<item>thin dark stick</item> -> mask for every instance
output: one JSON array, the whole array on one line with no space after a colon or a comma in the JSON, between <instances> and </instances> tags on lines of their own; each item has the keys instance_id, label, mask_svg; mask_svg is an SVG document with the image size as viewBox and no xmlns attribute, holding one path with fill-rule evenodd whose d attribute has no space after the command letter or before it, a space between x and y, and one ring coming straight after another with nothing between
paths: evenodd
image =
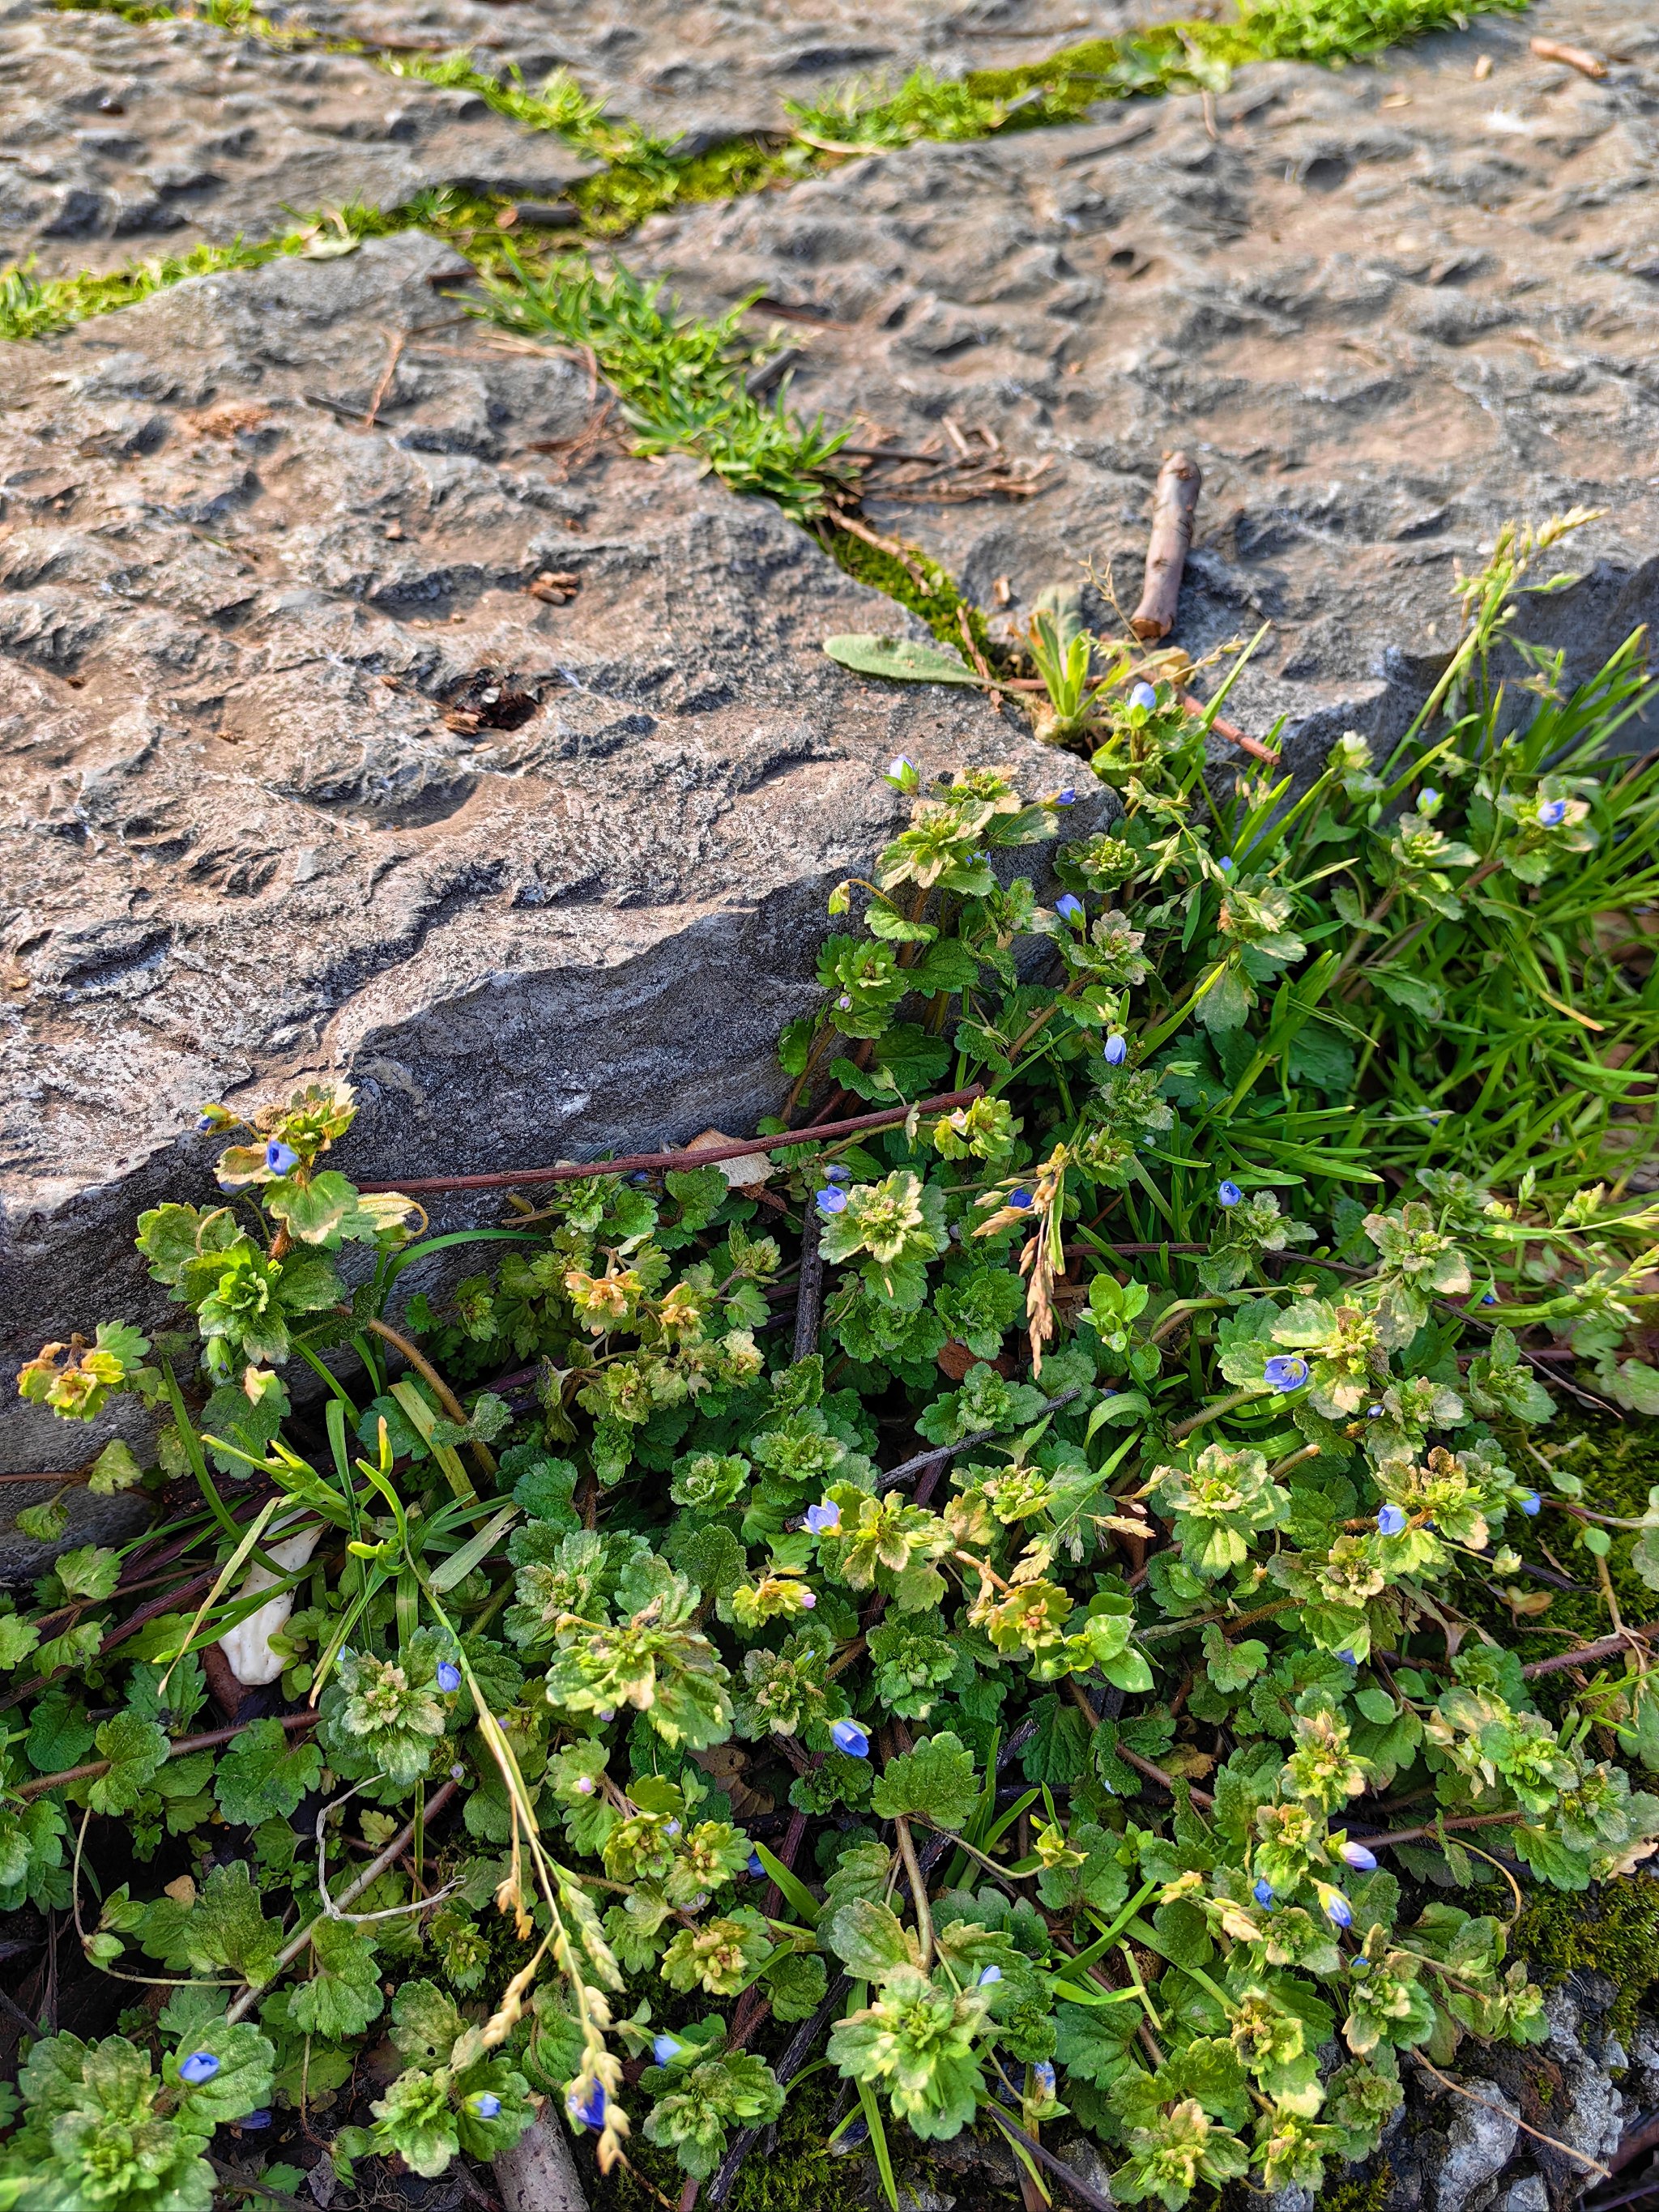
<instances>
[{"instance_id":1,"label":"thin dark stick","mask_svg":"<svg viewBox=\"0 0 1659 2212\"><path fill-rule=\"evenodd\" d=\"M775 2079L786 2089L805 2064L823 2027L840 2008L850 1986L850 1978L843 1972L836 1976L822 2003L808 2021L801 2025L775 2066ZM724 2203L751 2147L764 2130L757 2127L744 2130L732 2143L709 2185L708 2201L715 2207Z\"/></svg>"},{"instance_id":2,"label":"thin dark stick","mask_svg":"<svg viewBox=\"0 0 1659 2212\"><path fill-rule=\"evenodd\" d=\"M820 1123L781 1134L687 1151L684 1149L589 1162L514 1170L404 1180L362 1182L356 1188L366 1193L409 1194L507 1188L587 1179L606 1175L666 1170L690 1170L739 1158L777 1151L902 1123L912 1113L948 1112L973 1103L983 1094L983 1086L976 1085L917 1103L830 1123Z\"/></svg>"},{"instance_id":3,"label":"thin dark stick","mask_svg":"<svg viewBox=\"0 0 1659 2212\"><path fill-rule=\"evenodd\" d=\"M1615 2173L1632 2163L1644 2152L1659 2147L1659 2116L1655 2116L1627 2132L1622 2138L1617 2149L1607 2161L1612 2171Z\"/></svg>"},{"instance_id":4,"label":"thin dark stick","mask_svg":"<svg viewBox=\"0 0 1659 2212\"><path fill-rule=\"evenodd\" d=\"M24 1783L14 1789L12 1795L27 1799L82 1780L94 1778L108 1771L112 1761L102 1759ZM255 1723L250 1722L176 1741L168 1746L168 1759L231 1741ZM314 1711L309 1711L277 1717L277 1725L288 1732L316 1726L321 1715Z\"/></svg>"},{"instance_id":5,"label":"thin dark stick","mask_svg":"<svg viewBox=\"0 0 1659 2212\"><path fill-rule=\"evenodd\" d=\"M1079 2175L1044 2148L1037 2139L1024 2130L994 2097L988 2100L988 2108L998 2124L1004 2127L1033 2157L1048 2168L1095 2212L1117 2212L1114 2200L1097 2192Z\"/></svg>"},{"instance_id":6,"label":"thin dark stick","mask_svg":"<svg viewBox=\"0 0 1659 2212\"><path fill-rule=\"evenodd\" d=\"M820 1243L820 1216L816 1204L808 1203L803 1218L793 1357L797 1363L808 1358L817 1351L822 1322L824 1291L824 1262Z\"/></svg>"},{"instance_id":7,"label":"thin dark stick","mask_svg":"<svg viewBox=\"0 0 1659 2212\"><path fill-rule=\"evenodd\" d=\"M1558 1654L1525 1665L1522 1670L1523 1677L1528 1680L1614 1656L1629 1650L1632 1638L1640 1639L1659 1634L1659 1624L1638 1629L1627 1629L1620 1634L1607 1636L1583 1647Z\"/></svg>"},{"instance_id":8,"label":"thin dark stick","mask_svg":"<svg viewBox=\"0 0 1659 2212\"><path fill-rule=\"evenodd\" d=\"M1000 1431L990 1430L973 1433L953 1443L932 1448L905 1461L879 1476L879 1488L886 1489L907 1486L925 1470L988 1442L1006 1432ZM1080 1395L1080 1387L1075 1387L1047 1401L1045 1411L1054 1412Z\"/></svg>"}]
</instances>

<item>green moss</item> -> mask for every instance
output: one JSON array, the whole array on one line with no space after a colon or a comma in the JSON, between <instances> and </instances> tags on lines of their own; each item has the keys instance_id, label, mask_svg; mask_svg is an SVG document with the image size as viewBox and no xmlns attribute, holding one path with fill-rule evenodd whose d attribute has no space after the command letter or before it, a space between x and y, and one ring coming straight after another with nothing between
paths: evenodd
<instances>
[{"instance_id":1,"label":"green moss","mask_svg":"<svg viewBox=\"0 0 1659 2212\"><path fill-rule=\"evenodd\" d=\"M1320 2212L1382 2212L1393 2178L1391 2166L1385 2159L1376 2174L1367 2179L1358 2179L1327 2183L1319 2191Z\"/></svg>"},{"instance_id":2,"label":"green moss","mask_svg":"<svg viewBox=\"0 0 1659 2212\"><path fill-rule=\"evenodd\" d=\"M1593 1967L1609 1977L1617 1991L1609 2022L1621 2043L1633 2032L1636 2014L1659 1981L1659 1881L1626 1878L1582 1895L1545 1893L1535 1896L1521 1917L1511 1937L1511 1954L1526 1960L1532 1976L1547 1987L1555 1987L1577 1968Z\"/></svg>"},{"instance_id":3,"label":"green moss","mask_svg":"<svg viewBox=\"0 0 1659 2212\"><path fill-rule=\"evenodd\" d=\"M919 549L905 546L906 560L845 532L826 528L819 532L820 541L845 574L894 599L920 617L941 643L962 650L961 613L966 611L969 628L976 646L990 658L994 650L983 611L964 599L951 574Z\"/></svg>"},{"instance_id":4,"label":"green moss","mask_svg":"<svg viewBox=\"0 0 1659 2212\"><path fill-rule=\"evenodd\" d=\"M746 2160L727 2202L729 2212L868 2212L869 2200L862 2187L861 2159L826 2153L824 2143L835 2124L835 2109L842 2084L835 2076L817 2075L791 2094L778 2123L775 2146L763 2157L757 2149ZM618 2167L611 2176L588 2181L592 2212L660 2212L660 2199L633 2175ZM678 2199L684 2178L672 2154L648 2143L637 2128L627 2148L629 2161L672 2203Z\"/></svg>"}]
</instances>

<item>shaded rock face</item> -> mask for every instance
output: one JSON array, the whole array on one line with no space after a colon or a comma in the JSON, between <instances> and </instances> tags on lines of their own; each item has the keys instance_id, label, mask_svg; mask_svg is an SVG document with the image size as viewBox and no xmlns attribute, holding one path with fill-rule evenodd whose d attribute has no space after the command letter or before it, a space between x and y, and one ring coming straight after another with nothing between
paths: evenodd
<instances>
[{"instance_id":1,"label":"shaded rock face","mask_svg":"<svg viewBox=\"0 0 1659 2212\"><path fill-rule=\"evenodd\" d=\"M1583 2160L1608 2161L1630 2118L1652 2107L1659 2086L1652 2024L1641 2020L1635 2064L1610 2030L1608 2016L1618 1993L1607 1977L1590 1969L1575 1973L1545 1998L1551 2033L1546 2043L1526 2048L1465 2044L1446 2074L1461 2087L1449 2089L1409 2059L1402 2065L1407 2102L1384 2136L1379 2155L1360 2172L1386 2171L1385 2212L1544 2212L1577 2202L1595 2176Z\"/></svg>"},{"instance_id":2,"label":"shaded rock face","mask_svg":"<svg viewBox=\"0 0 1659 2212\"><path fill-rule=\"evenodd\" d=\"M1582 679L1659 605L1659 505L1647 460L1659 443L1659 392L1650 369L1659 332L1659 27L1619 0L1562 0L1339 72L1290 64L1250 67L1218 98L1102 106L1100 123L860 160L778 196L666 212L628 243L629 258L709 307L757 289L793 311L797 404L860 422L859 442L914 449L931 434L994 432L1011 455L1048 463L1036 495L1017 504L871 501L881 526L927 545L988 607L1002 577L1019 613L1048 582L1109 577L1125 609L1136 602L1151 487L1164 452L1182 447L1206 477L1177 635L1193 652L1273 626L1234 697L1248 726L1287 715L1307 754L1349 727L1392 738L1419 704L1457 629L1455 579L1480 567L1500 523L1589 505L1606 514L1540 568L1587 572L1578 591L1531 602L1526 626ZM1527 40L1542 32L1626 58L1600 83L1530 55Z\"/></svg>"},{"instance_id":3,"label":"shaded rock face","mask_svg":"<svg viewBox=\"0 0 1659 2212\"><path fill-rule=\"evenodd\" d=\"M732 497L685 463L605 459L568 484L540 447L574 434L591 414L586 368L561 356L504 349L444 296L447 252L411 234L339 260L197 281L0 362L0 985L4 1044L0 1181L0 1466L58 1468L85 1437L11 1397L11 1371L46 1339L156 1305L130 1246L139 1206L204 1192L215 1142L183 1133L205 1097L256 1103L314 1070L348 1074L365 1099L343 1164L367 1176L507 1167L688 1137L711 1122L746 1129L782 1095L774 1051L780 1025L816 1000L811 970L831 884L866 866L901 810L878 771L899 750L929 769L1006 760L1033 793L1054 787L1054 757L974 698L878 688L842 672L818 649L827 633L894 624L892 604L851 583L769 503Z\"/></svg>"},{"instance_id":4,"label":"shaded rock face","mask_svg":"<svg viewBox=\"0 0 1659 2212\"><path fill-rule=\"evenodd\" d=\"M50 8L13 10L0 21L0 264L31 256L40 276L114 268L136 257L282 234L307 216L356 203L392 210L436 187L550 200L592 168L553 135L523 132L473 94L391 76L366 58L303 52L286 54L194 22L130 23L112 15L60 13Z\"/></svg>"}]
</instances>

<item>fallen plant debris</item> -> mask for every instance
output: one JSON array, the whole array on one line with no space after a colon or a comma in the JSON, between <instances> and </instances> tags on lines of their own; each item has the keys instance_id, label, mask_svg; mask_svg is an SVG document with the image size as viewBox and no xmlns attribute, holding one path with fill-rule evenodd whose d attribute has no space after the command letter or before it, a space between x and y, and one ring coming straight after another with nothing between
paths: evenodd
<instances>
[{"instance_id":1,"label":"fallen plant debris","mask_svg":"<svg viewBox=\"0 0 1659 2212\"><path fill-rule=\"evenodd\" d=\"M0 1663L20 1676L0 1796L0 1902L42 1930L12 2005L31 2033L0 2187L17 2207L204 2208L232 2164L209 2148L231 2125L251 2186L286 2196L319 2156L338 2187L393 2154L422 2178L501 2153L557 2113L609 2169L722 2202L751 2143L828 2069L849 2085L890 2203L905 2149L981 2127L1083 2201L1107 2201L1054 2144L1062 2115L1110 2157L1112 2202L1178 2207L1208 2183L1313 2187L1376 2146L1412 2058L1478 2103L1445 2069L1547 2033L1541 1990L1510 1945L1511 1881L1575 1897L1659 1844L1659 1681L1631 1594L1659 1588L1659 1490L1615 1511L1537 1370L1654 1412L1652 1101L1659 1020L1647 916L1659 902L1659 764L1606 763L1607 738L1654 697L1636 639L1580 690L1535 651L1523 726L1510 730L1494 655L1571 518L1504 535L1463 593L1465 631L1435 696L1389 760L1345 737L1303 790L1261 764L1206 782L1205 730L1169 679L1090 690L1092 642L1060 594L1030 617L1060 767L1079 742L1121 801L1107 827L1069 837L1076 785L1024 795L987 769L935 785L892 763L911 816L864 880L836 888L814 1007L781 1041L789 1105L760 1135L619 1159L372 1186L342 1171L356 1102L322 1083L252 1113L204 1107L217 1195L147 1210L137 1243L174 1326L108 1319L24 1368L23 1396L82 1422L125 1396L148 1418L76 1471L155 1499L156 1527L125 1547L76 1545L0 1612ZM239 1629L255 1618L275 1672L259 1709L198 1725ZM433 1226L416 1194L543 1185L500 1225ZM42 2020L52 1926L80 2026ZM1518 1613L1501 1587L1541 1559L1552 1608ZM29 1510L27 1534L61 1542L62 1498ZM428 1262L474 1247L483 1271L457 1279ZM764 1156L763 1191L724 1170Z\"/></svg>"}]
</instances>

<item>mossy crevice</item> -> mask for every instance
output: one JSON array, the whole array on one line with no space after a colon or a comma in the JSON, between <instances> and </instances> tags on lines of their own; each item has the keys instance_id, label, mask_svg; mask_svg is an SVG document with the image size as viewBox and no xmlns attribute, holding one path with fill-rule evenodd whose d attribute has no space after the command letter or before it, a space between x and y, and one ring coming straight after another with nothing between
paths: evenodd
<instances>
[{"instance_id":1,"label":"mossy crevice","mask_svg":"<svg viewBox=\"0 0 1659 2212\"><path fill-rule=\"evenodd\" d=\"M1593 1968L1613 1982L1616 1993L1608 2023L1616 2039L1628 2048L1638 2013L1659 1984L1659 1881L1638 1873L1616 1881L1583 1895L1547 1892L1534 1894L1516 1924L1511 1938L1511 1954L1525 1960L1533 1977L1546 1988L1557 1987L1576 1971Z\"/></svg>"}]
</instances>

